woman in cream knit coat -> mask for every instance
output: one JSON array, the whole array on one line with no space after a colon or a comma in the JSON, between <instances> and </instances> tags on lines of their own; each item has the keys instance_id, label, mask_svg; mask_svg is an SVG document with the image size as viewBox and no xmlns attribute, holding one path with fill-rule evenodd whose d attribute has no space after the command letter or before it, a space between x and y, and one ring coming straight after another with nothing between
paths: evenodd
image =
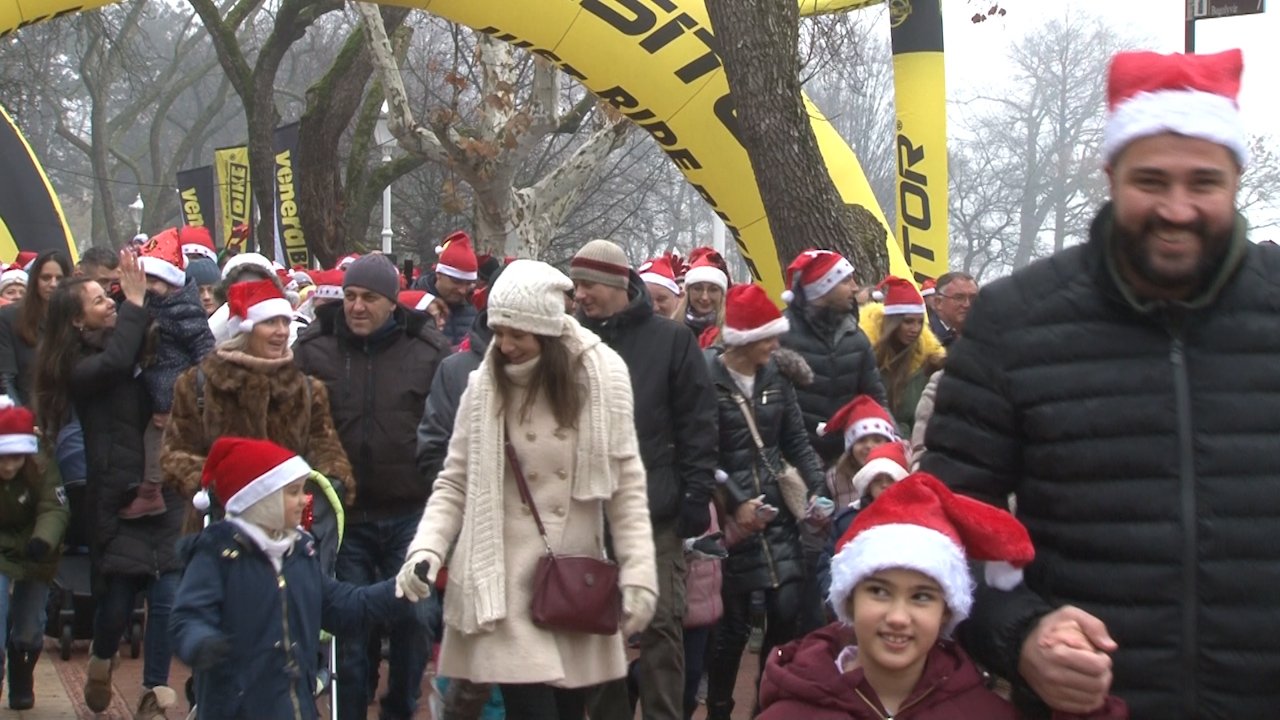
<instances>
[{"instance_id":1,"label":"woman in cream knit coat","mask_svg":"<svg viewBox=\"0 0 1280 720\"><path fill-rule=\"evenodd\" d=\"M444 607L445 630L439 663L439 675L501 685L509 718L583 718L586 688L625 676L625 637L642 630L652 617L657 597L656 571L643 468L634 429L633 400L628 370L620 357L564 312L564 293L573 288L569 278L545 263L519 259L506 268L490 291L487 318L495 336L463 395L449 450L398 579L398 592L415 600L426 595L443 560L454 546ZM506 428L544 524L552 550L560 554L604 555L605 518L619 570L624 612L620 632L607 636L547 630L534 625L530 618L533 572L545 548L530 510L522 502L514 475L504 456ZM425 559L430 565L427 584L414 577L414 567Z\"/></svg>"}]
</instances>

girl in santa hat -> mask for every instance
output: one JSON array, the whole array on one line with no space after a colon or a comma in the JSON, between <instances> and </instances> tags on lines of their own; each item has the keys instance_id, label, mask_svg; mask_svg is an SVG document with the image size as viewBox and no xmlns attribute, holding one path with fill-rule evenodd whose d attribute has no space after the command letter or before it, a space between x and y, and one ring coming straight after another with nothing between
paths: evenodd
<instances>
[{"instance_id":1,"label":"girl in santa hat","mask_svg":"<svg viewBox=\"0 0 1280 720\"><path fill-rule=\"evenodd\" d=\"M724 322L726 294L730 284L727 265L719 253L708 247L700 247L693 250L690 255L688 269L683 276L684 292L675 313L675 320L684 322L699 338L700 345L705 348L714 343L718 332Z\"/></svg>"},{"instance_id":2,"label":"girl in santa hat","mask_svg":"<svg viewBox=\"0 0 1280 720\"><path fill-rule=\"evenodd\" d=\"M749 636L752 593L763 593L768 623L759 657L767 658L772 648L799 636L804 599L805 559L800 533L801 520L784 500L782 475L788 462L798 471L814 507L825 492L820 463L809 442L792 383L780 370L773 354L790 325L761 287L744 283L728 289L721 339L727 349L709 359L709 373L718 397L720 499L734 529L733 535L748 534L731 546L723 567L723 615L708 656L708 719L727 720L731 714L739 663Z\"/></svg>"},{"instance_id":3,"label":"girl in santa hat","mask_svg":"<svg viewBox=\"0 0 1280 720\"><path fill-rule=\"evenodd\" d=\"M34 707L33 670L42 649L48 591L60 558L62 540L68 524L68 512L59 477L51 462L38 454L39 447L32 411L14 405L8 396L0 396L0 646L7 646L10 709L24 710Z\"/></svg>"},{"instance_id":4,"label":"girl in santa hat","mask_svg":"<svg viewBox=\"0 0 1280 720\"><path fill-rule=\"evenodd\" d=\"M925 301L914 285L905 279L889 276L878 287L884 295L883 304L874 303L864 306L860 312L859 323L871 343L881 378L885 386L889 410L895 419L900 437L910 438L917 405L931 375L943 366L947 354L927 323Z\"/></svg>"},{"instance_id":5,"label":"girl in santa hat","mask_svg":"<svg viewBox=\"0 0 1280 720\"><path fill-rule=\"evenodd\" d=\"M866 488L857 488L854 479L867 462L871 452L880 446L898 440L896 424L885 409L869 395L859 395L837 410L828 421L819 424L817 432L820 437L843 436L844 451L826 474L826 484L838 511L850 507L862 497Z\"/></svg>"},{"instance_id":6,"label":"girl in santa hat","mask_svg":"<svg viewBox=\"0 0 1280 720\"><path fill-rule=\"evenodd\" d=\"M393 579L364 587L336 581L323 573L315 539L301 528L310 500L303 487L312 470L301 457L266 440L222 436L213 443L203 469L202 488L193 502L207 509L210 493L224 506L227 518L204 529L193 544L174 604L170 626L177 655L195 670L195 694L199 717L223 720L293 718L308 720L318 717L313 695L321 629L337 634L363 632L368 624L391 620L408 609L408 602L396 598Z\"/></svg>"},{"instance_id":7,"label":"girl in santa hat","mask_svg":"<svg viewBox=\"0 0 1280 720\"><path fill-rule=\"evenodd\" d=\"M17 302L23 299L27 290L28 274L19 267L9 266L0 273L0 298L6 305L13 302Z\"/></svg>"}]
</instances>

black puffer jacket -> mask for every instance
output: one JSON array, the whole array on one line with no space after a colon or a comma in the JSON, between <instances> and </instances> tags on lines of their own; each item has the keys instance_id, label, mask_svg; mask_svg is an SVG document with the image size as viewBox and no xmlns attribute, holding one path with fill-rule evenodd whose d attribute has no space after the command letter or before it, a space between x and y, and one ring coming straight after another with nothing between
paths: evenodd
<instances>
[{"instance_id":1,"label":"black puffer jacket","mask_svg":"<svg viewBox=\"0 0 1280 720\"><path fill-rule=\"evenodd\" d=\"M440 363L426 402L424 413L417 430L417 461L420 474L429 484L434 482L445 461L461 397L468 384L470 374L478 368L493 336L487 324L487 310L479 314L468 336L465 349L447 357Z\"/></svg>"},{"instance_id":2,"label":"black puffer jacket","mask_svg":"<svg viewBox=\"0 0 1280 720\"><path fill-rule=\"evenodd\" d=\"M126 302L120 306L116 329L107 335L101 349L86 347L86 355L74 365L70 380L70 396L83 428L87 466L86 501L92 522L90 545L96 579L104 575L151 575L180 568L174 549L187 504L167 485L163 491L167 509L166 514L122 521L117 513L132 500L144 473L143 434L153 413L145 386L135 371L149 320L145 309Z\"/></svg>"},{"instance_id":3,"label":"black puffer jacket","mask_svg":"<svg viewBox=\"0 0 1280 720\"><path fill-rule=\"evenodd\" d=\"M804 578L805 566L797 520L788 510L771 468L779 471L785 462L795 467L804 479L812 495L825 495L826 489L819 461L808 441L792 382L780 372L776 361L772 360L756 374L752 396L749 400L765 450L766 461L758 450L745 417L735 397L743 394L718 355L708 352L708 368L716 389L719 426L719 469L729 476L723 485L727 501L726 511L731 514L741 503L764 494L764 503L778 507L779 513L763 532L733 546L723 568L725 593L734 594L800 581Z\"/></svg>"},{"instance_id":4,"label":"black puffer jacket","mask_svg":"<svg viewBox=\"0 0 1280 720\"><path fill-rule=\"evenodd\" d=\"M415 456L415 436L438 364L449 353L447 342L428 315L396 306L391 324L364 338L353 335L347 326L341 302L319 308L315 321L300 335L293 350L298 368L324 382L328 389L332 419L351 464L357 487L355 505L347 510L348 522L362 522L398 517L421 512L429 492L429 483L418 474Z\"/></svg>"},{"instance_id":5,"label":"black puffer jacket","mask_svg":"<svg viewBox=\"0 0 1280 720\"><path fill-rule=\"evenodd\" d=\"M1009 594L983 590L961 638L980 661L1013 678L1022 641L1038 618L1060 605L1074 604L1102 619L1120 647L1114 656L1114 693L1128 702L1135 718L1271 717L1280 703L1280 574L1280 444L1280 249L1248 243L1244 217L1238 217L1230 252L1208 288L1189 303L1145 304L1134 298L1114 267L1109 206L1095 220L1089 244L1066 250L985 288L949 358L927 433L923 467L959 491L1000 506L1015 492L1018 516L1028 527L1038 553L1020 589Z\"/></svg>"},{"instance_id":6,"label":"black puffer jacket","mask_svg":"<svg viewBox=\"0 0 1280 720\"><path fill-rule=\"evenodd\" d=\"M635 399L635 421L642 459L646 470L651 519L658 523L677 519L683 501L704 506L710 501L716 458L716 400L696 338L685 325L654 315L648 291L636 272L630 272L630 306L604 321L578 316L580 323L596 334L625 360L630 373Z\"/></svg>"},{"instance_id":7,"label":"black puffer jacket","mask_svg":"<svg viewBox=\"0 0 1280 720\"><path fill-rule=\"evenodd\" d=\"M887 398L869 340L859 327L856 312L840 320L833 332L819 334L808 318L808 305L802 293L798 293L784 313L790 324L790 331L781 338L782 345L800 354L813 370L814 382L796 391L810 441L824 465L833 462L844 452L843 439L839 434L817 435L817 426L828 421L833 413L857 395L864 394L871 396L887 408Z\"/></svg>"}]
</instances>

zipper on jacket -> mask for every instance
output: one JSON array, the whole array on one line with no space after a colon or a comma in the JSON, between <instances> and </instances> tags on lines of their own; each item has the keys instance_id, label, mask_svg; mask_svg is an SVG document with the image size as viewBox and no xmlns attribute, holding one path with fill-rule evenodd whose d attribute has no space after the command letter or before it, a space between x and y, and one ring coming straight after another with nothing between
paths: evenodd
<instances>
[{"instance_id":1,"label":"zipper on jacket","mask_svg":"<svg viewBox=\"0 0 1280 720\"><path fill-rule=\"evenodd\" d=\"M759 538L766 561L771 583L771 587L775 589L780 586L774 559L772 555L766 535L767 526L759 532ZM753 459L752 466L752 474L757 496L764 494L758 471L758 461Z\"/></svg>"},{"instance_id":2,"label":"zipper on jacket","mask_svg":"<svg viewBox=\"0 0 1280 720\"><path fill-rule=\"evenodd\" d=\"M879 706L872 702L859 689L855 687L855 692L860 699L882 720L894 720L895 717L899 717L910 708L920 703L947 679L946 678L932 685L918 696L903 704L895 713L889 714L882 712Z\"/></svg>"},{"instance_id":3,"label":"zipper on jacket","mask_svg":"<svg viewBox=\"0 0 1280 720\"><path fill-rule=\"evenodd\" d=\"M293 664L291 636L289 626L287 603L287 584L283 574L277 574L277 582L281 603L283 635L282 646L286 656L286 663ZM303 720L297 690L297 677L289 680L290 688L289 695L296 720Z\"/></svg>"},{"instance_id":4,"label":"zipper on jacket","mask_svg":"<svg viewBox=\"0 0 1280 720\"><path fill-rule=\"evenodd\" d=\"M1198 536L1194 461L1193 428L1191 412L1190 385L1186 365L1185 349L1181 336L1175 335L1172 341L1170 356L1174 377L1175 395L1178 429L1179 461L1180 512L1183 523L1183 586L1184 590L1182 626L1183 706L1191 711L1197 707L1196 653L1198 644L1197 609L1197 558Z\"/></svg>"}]
</instances>

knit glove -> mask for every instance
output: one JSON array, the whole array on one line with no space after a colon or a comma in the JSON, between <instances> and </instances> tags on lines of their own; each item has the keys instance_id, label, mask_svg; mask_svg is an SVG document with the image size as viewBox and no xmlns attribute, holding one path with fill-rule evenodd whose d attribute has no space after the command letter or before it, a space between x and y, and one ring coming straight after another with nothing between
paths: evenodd
<instances>
[{"instance_id":1,"label":"knit glove","mask_svg":"<svg viewBox=\"0 0 1280 720\"><path fill-rule=\"evenodd\" d=\"M635 586L623 586L622 591L622 604L623 618L622 629L624 637L628 637L643 631L649 624L655 614L658 597L656 593L646 588Z\"/></svg>"},{"instance_id":2,"label":"knit glove","mask_svg":"<svg viewBox=\"0 0 1280 720\"><path fill-rule=\"evenodd\" d=\"M198 645L191 660L191 667L195 670L208 670L224 662L231 652L231 640L224 635L214 635L203 640Z\"/></svg>"},{"instance_id":3,"label":"knit glove","mask_svg":"<svg viewBox=\"0 0 1280 720\"><path fill-rule=\"evenodd\" d=\"M39 538L32 537L27 543L25 549L26 557L33 561L40 562L46 558L51 548L47 542Z\"/></svg>"},{"instance_id":4,"label":"knit glove","mask_svg":"<svg viewBox=\"0 0 1280 720\"><path fill-rule=\"evenodd\" d=\"M707 500L695 500L687 495L682 502L676 528L678 536L682 538L699 537L708 531L711 523L710 506Z\"/></svg>"},{"instance_id":5,"label":"knit glove","mask_svg":"<svg viewBox=\"0 0 1280 720\"><path fill-rule=\"evenodd\" d=\"M417 550L410 554L406 559L396 579L396 597L402 597L407 599L411 602L417 602L430 596L432 587L442 563L440 559L428 550ZM418 564L426 561L425 578L419 577Z\"/></svg>"}]
</instances>

